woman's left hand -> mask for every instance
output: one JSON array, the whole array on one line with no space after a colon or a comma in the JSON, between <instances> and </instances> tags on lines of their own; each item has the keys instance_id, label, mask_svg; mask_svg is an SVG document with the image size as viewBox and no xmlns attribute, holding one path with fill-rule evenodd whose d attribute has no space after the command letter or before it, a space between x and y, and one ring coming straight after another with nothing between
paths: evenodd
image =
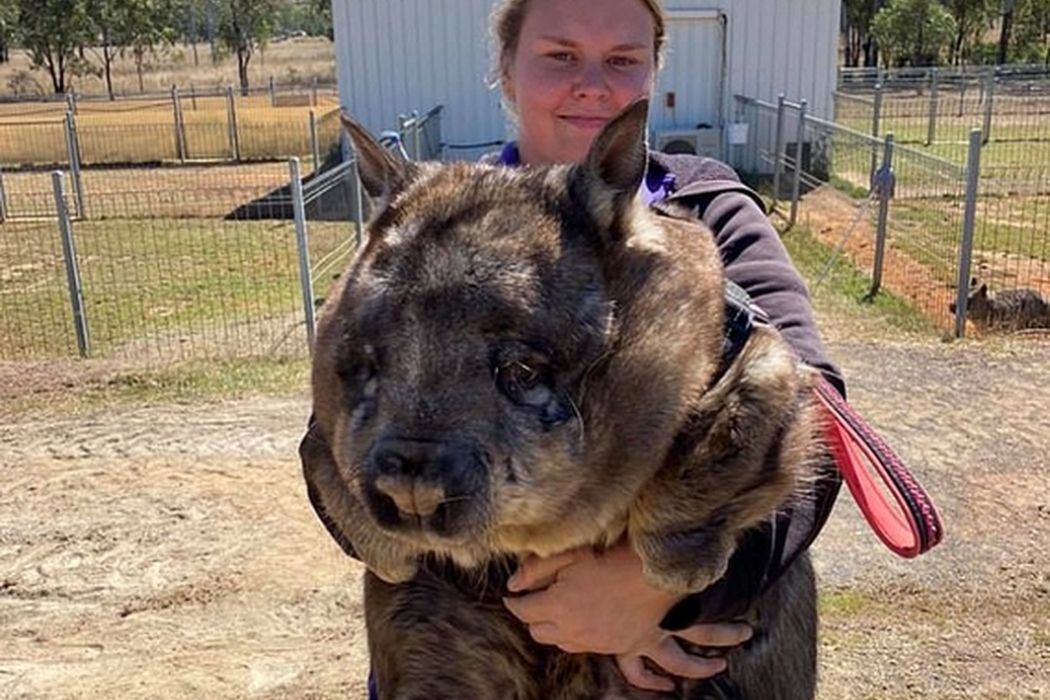
<instances>
[{"instance_id":1,"label":"woman's left hand","mask_svg":"<svg viewBox=\"0 0 1050 700\"><path fill-rule=\"evenodd\" d=\"M652 690L671 690L675 687L670 680L647 669L642 659L648 658L671 675L698 679L709 678L725 670L725 659L698 657L683 650L676 637L707 647L734 647L750 638L752 631L748 625L736 623L702 624L671 633L660 628L660 622L680 597L649 585L644 576L640 559L626 541L598 555L590 548L578 549L546 559L530 556L508 582L510 593L528 592L520 597L504 598L505 606L527 626L533 639L540 643L556 646L569 653L592 653L616 656L618 664L628 681L639 687Z\"/></svg>"}]
</instances>

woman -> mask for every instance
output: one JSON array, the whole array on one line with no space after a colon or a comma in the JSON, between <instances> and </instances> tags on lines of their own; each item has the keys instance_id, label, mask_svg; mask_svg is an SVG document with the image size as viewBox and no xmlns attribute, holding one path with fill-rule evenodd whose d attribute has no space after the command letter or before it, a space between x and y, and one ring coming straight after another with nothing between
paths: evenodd
<instances>
[{"instance_id":1,"label":"woman","mask_svg":"<svg viewBox=\"0 0 1050 700\"><path fill-rule=\"evenodd\" d=\"M589 549L545 559L526 560L509 584L510 591L526 595L506 599L507 608L526 624L535 640L570 651L614 654L625 677L638 688L672 690L670 681L646 668L645 657L671 675L706 679L725 669L725 660L687 655L675 637L706 647L732 647L748 640L751 628L730 622L694 624L672 634L660 627L662 622L679 627L697 620L731 620L808 546L829 512L840 483L832 469L821 482L811 512L797 512L777 520L742 546L724 579L702 593L683 602L646 584L639 559L625 543L597 558ZM580 161L605 123L636 98L652 94L665 38L665 19L658 0L606 0L582 2L559 0L501 0L492 13L492 27L497 49L499 80L505 104L517 126L519 138L488 162L525 166ZM742 287L781 331L805 362L819 368L841 389L842 381L826 359L816 332L803 283L762 210L760 200L742 185L728 165L695 157L652 155L642 195L655 206L671 204L700 218L714 231L729 279Z\"/></svg>"}]
</instances>

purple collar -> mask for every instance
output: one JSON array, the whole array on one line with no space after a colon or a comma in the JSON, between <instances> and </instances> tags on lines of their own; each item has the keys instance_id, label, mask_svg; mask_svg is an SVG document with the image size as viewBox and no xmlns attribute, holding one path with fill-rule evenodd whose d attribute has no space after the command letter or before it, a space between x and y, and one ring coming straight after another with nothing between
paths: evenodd
<instances>
[{"instance_id":1,"label":"purple collar","mask_svg":"<svg viewBox=\"0 0 1050 700\"><path fill-rule=\"evenodd\" d=\"M649 167L645 179L639 191L648 206L664 200L675 190L675 179L672 173L664 172L657 168ZM500 153L497 163L508 166L516 167L521 165L519 150L516 141L510 141L505 144Z\"/></svg>"}]
</instances>

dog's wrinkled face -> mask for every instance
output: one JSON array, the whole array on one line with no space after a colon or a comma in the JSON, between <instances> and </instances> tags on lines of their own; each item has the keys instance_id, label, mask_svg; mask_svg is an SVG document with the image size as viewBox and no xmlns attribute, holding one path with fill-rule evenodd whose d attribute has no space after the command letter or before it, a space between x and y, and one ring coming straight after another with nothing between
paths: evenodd
<instances>
[{"instance_id":1,"label":"dog's wrinkled face","mask_svg":"<svg viewBox=\"0 0 1050 700\"><path fill-rule=\"evenodd\" d=\"M589 473L581 454L587 425L582 398L589 372L610 349L617 331L604 273L616 227L628 224L637 184L644 172L644 107L640 120L622 127L640 148L641 159L624 158L633 172L603 171L603 186L593 186L594 168L557 168L531 171L471 165L445 167L398 164L351 123L365 184L382 208L370 224L368 241L344 279L344 286L322 313L314 362L315 409L343 481L382 532L419 547L473 561L492 551L514 549L504 535L518 528L554 522L575 507L583 490L603 475Z\"/></svg>"},{"instance_id":2,"label":"dog's wrinkled face","mask_svg":"<svg viewBox=\"0 0 1050 700\"><path fill-rule=\"evenodd\" d=\"M336 380L343 398L338 434L346 441L333 447L340 464L351 465L367 509L382 528L435 543L472 537L498 523L529 521L554 515L575 490L559 460L572 461L580 443L582 426L575 405L587 367L596 361L611 337L611 308L604 296L600 266L585 237L564 230L548 209L559 204L547 199L542 182L496 168L471 184L475 191L470 198L455 195L464 182L455 169L420 175L404 197L409 207L393 203L370 230L371 241L346 287L335 325L339 328ZM565 245L584 249L569 266L559 264Z\"/></svg>"}]
</instances>

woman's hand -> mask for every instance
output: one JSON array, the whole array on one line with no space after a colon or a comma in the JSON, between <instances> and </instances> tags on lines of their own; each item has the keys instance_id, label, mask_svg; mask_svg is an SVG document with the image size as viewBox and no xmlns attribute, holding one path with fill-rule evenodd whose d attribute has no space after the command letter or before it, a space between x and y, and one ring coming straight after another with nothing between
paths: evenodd
<instances>
[{"instance_id":1,"label":"woman's hand","mask_svg":"<svg viewBox=\"0 0 1050 700\"><path fill-rule=\"evenodd\" d=\"M674 690L674 684L667 678L648 669L642 658L647 658L672 676L696 679L709 678L725 670L726 662L721 658L706 658L687 653L680 645L677 637L703 647L733 647L749 639L753 631L747 624L733 623L697 625L672 633L660 628L659 623L679 597L653 587L645 580L640 559L626 541L598 555L591 548L582 548L546 559L529 557L507 583L511 593L527 592L519 597L504 598L506 607L528 627L531 635L537 642L556 646L569 653L592 653L616 656L618 666L628 681L639 688L661 691Z\"/></svg>"}]
</instances>

